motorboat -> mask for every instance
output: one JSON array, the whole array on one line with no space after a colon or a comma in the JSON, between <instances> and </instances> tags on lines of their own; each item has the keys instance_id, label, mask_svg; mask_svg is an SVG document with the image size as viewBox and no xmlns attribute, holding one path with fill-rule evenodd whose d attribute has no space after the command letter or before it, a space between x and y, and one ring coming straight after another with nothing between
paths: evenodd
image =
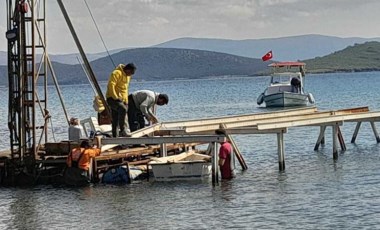
<instances>
[{"instance_id":1,"label":"motorboat","mask_svg":"<svg viewBox=\"0 0 380 230\"><path fill-rule=\"evenodd\" d=\"M204 179L209 178L212 172L211 156L190 151L171 156L156 158L151 160L148 164L151 168L153 172L154 177L156 181L161 181L184 180Z\"/></svg>"},{"instance_id":2,"label":"motorboat","mask_svg":"<svg viewBox=\"0 0 380 230\"><path fill-rule=\"evenodd\" d=\"M270 83L263 93L261 93L257 99L257 104L260 105L264 102L266 107L281 107L302 106L306 106L310 104L314 104L315 102L313 95L310 93L306 93L304 89L305 75L305 63L301 62L277 62L269 65L272 70L271 78Z\"/></svg>"}]
</instances>

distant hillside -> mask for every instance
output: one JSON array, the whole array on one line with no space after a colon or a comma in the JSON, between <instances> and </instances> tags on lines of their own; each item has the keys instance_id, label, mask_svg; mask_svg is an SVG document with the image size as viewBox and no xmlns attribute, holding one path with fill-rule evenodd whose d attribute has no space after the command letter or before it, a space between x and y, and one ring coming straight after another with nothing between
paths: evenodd
<instances>
[{"instance_id":1,"label":"distant hillside","mask_svg":"<svg viewBox=\"0 0 380 230\"><path fill-rule=\"evenodd\" d=\"M370 41L380 41L380 38L344 38L320 35L302 35L300 36L295 36L275 38L238 40L203 38L181 38L165 42L151 47L162 48L168 48L191 49L201 50L225 53L240 56L254 58L260 58L271 49L274 55L274 59L280 61L284 61L301 60L324 56L345 48L356 43L362 43ZM62 55L56 54L54 55L50 54L50 59L54 62L59 62L65 64L78 64L76 57L80 54L66 54ZM107 56L106 52L101 53L87 54L88 59L91 61ZM0 51L0 65L6 65L7 61L7 53ZM126 49L111 50L110 53L113 54Z\"/></svg>"},{"instance_id":2,"label":"distant hillside","mask_svg":"<svg viewBox=\"0 0 380 230\"><path fill-rule=\"evenodd\" d=\"M255 58L259 58L271 49L273 52L274 59L280 61L291 61L309 59L317 57L324 56L345 48L356 43L362 43L370 41L380 41L380 38L344 38L320 35L302 35L300 36L294 36L277 38L259 39L236 40L218 39L192 38L181 38L163 43L155 46L156 47L172 48L195 49L227 53L241 56Z\"/></svg>"},{"instance_id":3,"label":"distant hillside","mask_svg":"<svg viewBox=\"0 0 380 230\"><path fill-rule=\"evenodd\" d=\"M163 80L207 78L213 76L236 75L254 75L267 70L267 65L271 62L264 62L260 59L247 58L228 54L206 51L183 49L155 48L141 48L137 49L125 50L112 55L112 59L117 63L123 63L134 62L137 66L137 70L134 79L139 80ZM87 83L88 81L80 65L70 65L54 62L53 66L60 84ZM110 73L114 68L108 56L91 62L91 65L98 81L107 81ZM0 66L0 85L6 85L8 81L5 66Z\"/></svg>"},{"instance_id":4,"label":"distant hillside","mask_svg":"<svg viewBox=\"0 0 380 230\"><path fill-rule=\"evenodd\" d=\"M344 49L323 57L306 60L307 68L308 72L341 72L364 71L380 71L380 42L367 42L363 44L357 44L348 47Z\"/></svg>"}]
</instances>

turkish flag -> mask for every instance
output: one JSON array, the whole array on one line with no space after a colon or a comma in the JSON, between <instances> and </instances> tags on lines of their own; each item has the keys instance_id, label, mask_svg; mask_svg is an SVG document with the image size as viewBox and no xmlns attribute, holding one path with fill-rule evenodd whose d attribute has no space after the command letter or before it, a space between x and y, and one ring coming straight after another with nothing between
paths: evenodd
<instances>
[{"instance_id":1,"label":"turkish flag","mask_svg":"<svg viewBox=\"0 0 380 230\"><path fill-rule=\"evenodd\" d=\"M269 51L269 52L265 54L262 58L263 61L267 61L271 59L272 59L273 56L272 51Z\"/></svg>"}]
</instances>

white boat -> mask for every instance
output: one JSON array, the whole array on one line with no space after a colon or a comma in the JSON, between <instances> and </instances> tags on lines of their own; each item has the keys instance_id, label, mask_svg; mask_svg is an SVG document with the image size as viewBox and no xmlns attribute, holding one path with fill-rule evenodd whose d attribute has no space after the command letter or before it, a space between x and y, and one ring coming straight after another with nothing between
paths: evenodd
<instances>
[{"instance_id":1,"label":"white boat","mask_svg":"<svg viewBox=\"0 0 380 230\"><path fill-rule=\"evenodd\" d=\"M314 104L315 102L313 95L304 91L305 67L306 64L301 62L279 62L268 65L272 68L273 72L271 76L271 80L269 85L263 93L258 96L257 100L257 104L260 105L265 102L266 107L279 107L302 106L306 106L310 104Z\"/></svg>"},{"instance_id":2,"label":"white boat","mask_svg":"<svg viewBox=\"0 0 380 230\"><path fill-rule=\"evenodd\" d=\"M154 177L156 181L186 180L203 179L207 178L212 174L211 156L206 155L193 152L185 152L180 154L172 156L157 158L152 159L149 163L152 169Z\"/></svg>"}]
</instances>

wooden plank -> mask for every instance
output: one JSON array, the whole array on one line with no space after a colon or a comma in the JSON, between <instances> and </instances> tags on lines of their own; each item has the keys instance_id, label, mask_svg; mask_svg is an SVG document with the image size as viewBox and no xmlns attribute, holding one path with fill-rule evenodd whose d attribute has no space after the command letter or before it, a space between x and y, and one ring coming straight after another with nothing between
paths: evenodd
<instances>
[{"instance_id":1,"label":"wooden plank","mask_svg":"<svg viewBox=\"0 0 380 230\"><path fill-rule=\"evenodd\" d=\"M95 157L95 160L105 160L116 159L125 158L133 156L140 156L153 154L159 150L161 146L157 145L152 145L147 147L129 148L131 149L114 150L100 153L102 154L100 155ZM201 144L199 143L190 143L188 144L168 144L167 146L167 150L169 151L190 146L195 146Z\"/></svg>"},{"instance_id":2,"label":"wooden plank","mask_svg":"<svg viewBox=\"0 0 380 230\"><path fill-rule=\"evenodd\" d=\"M353 120L367 120L365 119L380 117L380 112L369 112L365 113L357 113L341 115L333 115L329 117L316 118L312 119L302 119L298 120L281 122L277 122L258 124L258 129L261 130L269 129L284 128L299 126L311 125L315 125L317 124L322 125L331 122L343 122Z\"/></svg>"},{"instance_id":3,"label":"wooden plank","mask_svg":"<svg viewBox=\"0 0 380 230\"><path fill-rule=\"evenodd\" d=\"M335 111L337 113L346 113L346 114L350 113L354 113L369 112L369 107L367 106L363 107L359 107L351 108L343 109Z\"/></svg>"},{"instance_id":4,"label":"wooden plank","mask_svg":"<svg viewBox=\"0 0 380 230\"><path fill-rule=\"evenodd\" d=\"M208 125L226 123L232 122L252 120L260 118L269 117L275 117L292 115L299 114L304 114L313 113L317 111L317 107L307 107L305 108L293 109L262 113L257 113L241 115L228 116L212 118L192 120L183 121L165 122L161 123L161 128L165 128L186 127Z\"/></svg>"},{"instance_id":5,"label":"wooden plank","mask_svg":"<svg viewBox=\"0 0 380 230\"><path fill-rule=\"evenodd\" d=\"M225 123L227 129L235 128L239 127L254 126L260 123L265 123L285 121L290 121L302 119L309 119L321 117L329 117L335 115L340 115L357 113L368 110L368 107L359 107L361 108L343 109L344 110L330 111L319 112L309 113L291 113L289 114L283 113L277 116L268 116L266 115L262 117L259 116L253 117L249 120L230 121ZM189 133L204 131L211 130L216 130L220 124L212 124L208 125L200 125L188 127L185 128L186 132Z\"/></svg>"},{"instance_id":6,"label":"wooden plank","mask_svg":"<svg viewBox=\"0 0 380 230\"><path fill-rule=\"evenodd\" d=\"M146 135L148 135L160 129L161 125L162 124L158 123L147 127L145 127L142 129L137 130L131 133L131 137L142 137Z\"/></svg>"}]
</instances>

